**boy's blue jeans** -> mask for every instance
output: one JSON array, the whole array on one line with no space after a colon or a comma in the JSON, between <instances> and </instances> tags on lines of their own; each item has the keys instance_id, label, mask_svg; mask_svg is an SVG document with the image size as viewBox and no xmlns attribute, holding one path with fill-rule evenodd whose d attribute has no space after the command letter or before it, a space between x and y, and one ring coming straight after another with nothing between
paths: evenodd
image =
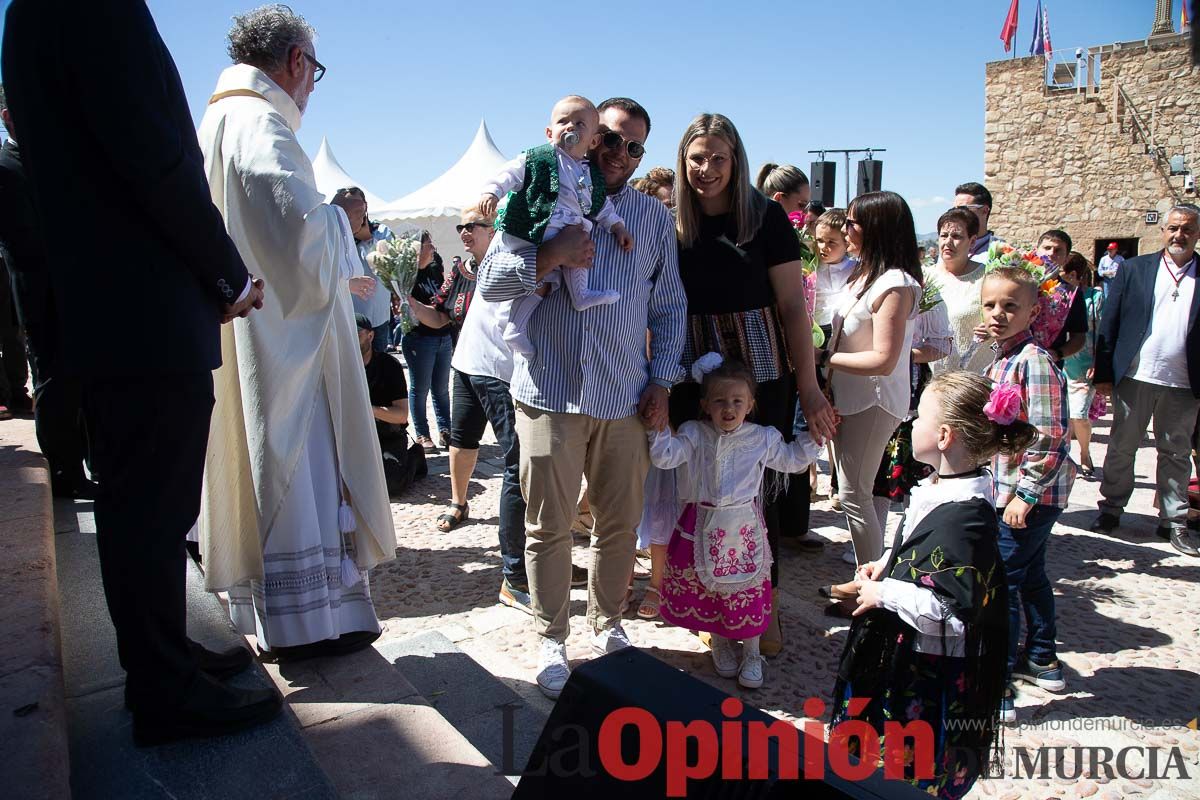
<instances>
[{"instance_id":1,"label":"boy's blue jeans","mask_svg":"<svg viewBox=\"0 0 1200 800\"><path fill-rule=\"evenodd\" d=\"M1053 526L1065 509L1053 506L1036 505L1027 516L1025 529L1014 529L1002 522L1003 509L998 509L1001 519L999 526L999 548L1007 573L1010 630L1007 674L1010 679L1016 665L1021 623L1021 613L1023 608L1026 623L1025 656L1038 665L1047 665L1056 660L1056 634L1055 605L1052 587L1045 571L1046 548Z\"/></svg>"}]
</instances>

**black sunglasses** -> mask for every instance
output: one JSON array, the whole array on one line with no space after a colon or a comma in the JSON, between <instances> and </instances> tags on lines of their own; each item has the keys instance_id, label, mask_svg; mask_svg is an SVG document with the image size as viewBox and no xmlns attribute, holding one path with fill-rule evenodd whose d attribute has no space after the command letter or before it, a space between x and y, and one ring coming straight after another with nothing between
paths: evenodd
<instances>
[{"instance_id":1,"label":"black sunglasses","mask_svg":"<svg viewBox=\"0 0 1200 800\"><path fill-rule=\"evenodd\" d=\"M605 147L611 150L619 149L623 142L630 158L639 159L643 157L645 153L644 145L639 142L625 139L615 132L611 131L603 133L602 142Z\"/></svg>"},{"instance_id":2,"label":"black sunglasses","mask_svg":"<svg viewBox=\"0 0 1200 800\"><path fill-rule=\"evenodd\" d=\"M314 78L313 77L314 83L319 82L323 77L326 71L326 67L316 60L315 57L304 51L302 51L303 54L308 61L315 67Z\"/></svg>"},{"instance_id":3,"label":"black sunglasses","mask_svg":"<svg viewBox=\"0 0 1200 800\"><path fill-rule=\"evenodd\" d=\"M459 224L455 226L456 232L460 234L465 230L472 233L476 227L487 229L493 227L487 223L477 222L470 222L463 224Z\"/></svg>"}]
</instances>

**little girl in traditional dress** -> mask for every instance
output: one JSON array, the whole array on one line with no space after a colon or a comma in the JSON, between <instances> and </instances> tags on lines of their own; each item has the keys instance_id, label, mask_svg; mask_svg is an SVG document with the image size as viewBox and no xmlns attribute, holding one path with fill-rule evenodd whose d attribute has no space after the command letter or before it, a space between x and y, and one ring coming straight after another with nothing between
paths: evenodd
<instances>
[{"instance_id":1,"label":"little girl in traditional dress","mask_svg":"<svg viewBox=\"0 0 1200 800\"><path fill-rule=\"evenodd\" d=\"M692 374L702 385L701 412L707 418L683 423L675 436L668 430L650 434L650 460L661 469L675 469L678 498L684 505L668 547L667 567L663 582L661 616L674 625L712 633L711 652L716 672L723 677L734 677L746 688L759 688L764 680L758 641L771 615L770 554L762 511L761 493L780 488L762 486L765 469L794 474L806 470L818 455L815 443L804 432L792 443L785 443L777 429L745 421L754 408L755 381L748 368L735 362L722 363L721 355L712 352L695 361ZM740 663L733 642L743 641Z\"/></svg>"},{"instance_id":2,"label":"little girl in traditional dress","mask_svg":"<svg viewBox=\"0 0 1200 800\"><path fill-rule=\"evenodd\" d=\"M1004 691L1008 644L1008 612L1006 570L998 548L998 521L994 505L992 477L980 465L997 452L1022 453L1033 441L1037 430L1003 409L988 378L964 371L950 371L933 378L922 395L911 434L914 457L936 468L936 474L917 485L891 548L879 560L860 566L856 582L857 605L835 684L832 726L850 718L868 721L883 737L885 720L906 724L920 719L931 726L935 748L932 764L907 764L906 777L918 788L942 798L959 798L966 794L989 760ZM932 777L917 779L915 769L932 768ZM865 707L850 712L851 698L860 698ZM856 738L848 743L854 751L861 744Z\"/></svg>"}]
</instances>

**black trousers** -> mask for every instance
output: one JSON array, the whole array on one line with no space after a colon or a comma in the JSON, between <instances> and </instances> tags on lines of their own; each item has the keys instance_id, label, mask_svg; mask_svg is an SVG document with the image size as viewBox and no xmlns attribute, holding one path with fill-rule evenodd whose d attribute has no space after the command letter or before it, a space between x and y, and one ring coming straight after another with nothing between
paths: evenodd
<instances>
[{"instance_id":1,"label":"black trousers","mask_svg":"<svg viewBox=\"0 0 1200 800\"><path fill-rule=\"evenodd\" d=\"M85 478L82 465L88 451L82 408L82 389L78 379L66 376L56 376L42 382L35 387L35 429L39 445L48 462L54 486L74 486Z\"/></svg>"},{"instance_id":2,"label":"black trousers","mask_svg":"<svg viewBox=\"0 0 1200 800\"><path fill-rule=\"evenodd\" d=\"M789 476L788 488L768 501L762 510L767 529L768 541L772 556L771 581L773 586L778 585L779 539L781 535L801 536L809 529L810 495L807 473ZM792 441L797 395L794 379L790 374L782 378L758 384L755 398L755 410L749 420L760 424L774 427L780 431L786 441ZM693 383L682 383L672 389L669 406L671 425L676 428L685 421L698 419L700 415L700 385ZM767 469L763 481L770 487L776 479L776 472Z\"/></svg>"},{"instance_id":3,"label":"black trousers","mask_svg":"<svg viewBox=\"0 0 1200 800\"><path fill-rule=\"evenodd\" d=\"M116 632L120 661L127 674L126 695L133 710L178 705L198 670L189 652L186 639L185 536L199 514L202 477L214 396L211 371L175 375L88 381L84 383L84 410L94 444L94 457L102 479L94 506L100 566L107 603Z\"/></svg>"},{"instance_id":4,"label":"black trousers","mask_svg":"<svg viewBox=\"0 0 1200 800\"><path fill-rule=\"evenodd\" d=\"M28 402L28 395L25 388L29 374L24 334L20 326L12 290L12 285L6 268L0 265L0 405L11 405L19 398L25 398Z\"/></svg>"}]
</instances>

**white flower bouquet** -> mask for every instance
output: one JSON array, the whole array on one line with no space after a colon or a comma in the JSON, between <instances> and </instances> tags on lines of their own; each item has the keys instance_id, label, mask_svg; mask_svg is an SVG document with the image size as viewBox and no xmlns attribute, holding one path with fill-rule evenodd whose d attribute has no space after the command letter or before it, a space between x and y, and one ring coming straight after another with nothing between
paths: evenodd
<instances>
[{"instance_id":1,"label":"white flower bouquet","mask_svg":"<svg viewBox=\"0 0 1200 800\"><path fill-rule=\"evenodd\" d=\"M401 310L399 323L403 332L407 333L417 326L417 322L407 301L417 277L420 248L420 241L409 238L398 238L392 241L382 240L376 244L376 249L367 255L368 264L400 299Z\"/></svg>"}]
</instances>

